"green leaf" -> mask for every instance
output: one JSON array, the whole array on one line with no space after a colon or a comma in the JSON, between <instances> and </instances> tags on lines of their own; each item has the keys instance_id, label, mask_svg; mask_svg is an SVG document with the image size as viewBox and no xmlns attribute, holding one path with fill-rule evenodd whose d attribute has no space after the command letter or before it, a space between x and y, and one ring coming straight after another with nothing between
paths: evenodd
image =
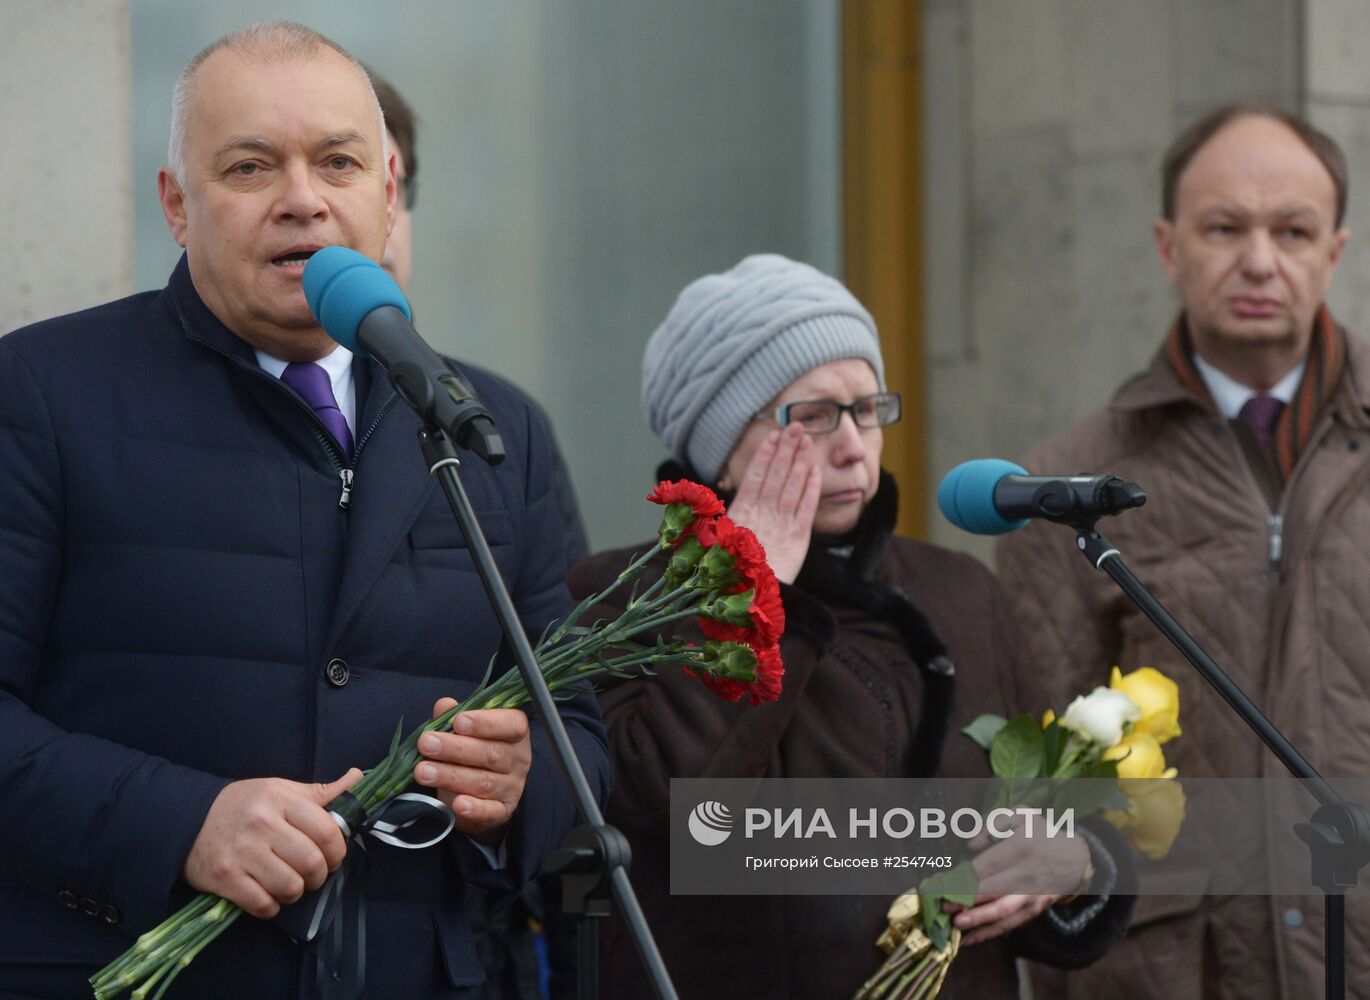
<instances>
[{"instance_id":1,"label":"green leaf","mask_svg":"<svg viewBox=\"0 0 1370 1000\"><path fill-rule=\"evenodd\" d=\"M940 900L938 900L936 913L941 919L934 919L930 923L925 922L924 929L936 950L941 951L946 949L950 940L951 929L950 915L940 910Z\"/></svg>"},{"instance_id":2,"label":"green leaf","mask_svg":"<svg viewBox=\"0 0 1370 1000\"><path fill-rule=\"evenodd\" d=\"M390 745L388 756L394 756L398 751L403 735L403 718L401 717L398 724Z\"/></svg>"},{"instance_id":3,"label":"green leaf","mask_svg":"<svg viewBox=\"0 0 1370 1000\"><path fill-rule=\"evenodd\" d=\"M1045 756L1043 775L1053 775L1060 763L1069 735L1060 725L1058 721L1054 719L1043 731L1044 750Z\"/></svg>"},{"instance_id":4,"label":"green leaf","mask_svg":"<svg viewBox=\"0 0 1370 1000\"><path fill-rule=\"evenodd\" d=\"M919 888L920 895L932 894L968 907L973 905L978 892L979 880L978 873L970 860L963 860L951 869L939 872L923 881ZM949 922L951 916L941 913Z\"/></svg>"},{"instance_id":5,"label":"green leaf","mask_svg":"<svg viewBox=\"0 0 1370 1000\"><path fill-rule=\"evenodd\" d=\"M1035 719L1030 714L1023 714L1008 722L995 737L990 748L991 769L996 776L1007 779L1022 778L1036 778L1041 774L1045 758L1045 744L1043 734Z\"/></svg>"},{"instance_id":6,"label":"green leaf","mask_svg":"<svg viewBox=\"0 0 1370 1000\"><path fill-rule=\"evenodd\" d=\"M963 734L970 738L986 751L990 750L995 738L1007 723L1006 718L993 714L983 714L978 717L970 724L962 729Z\"/></svg>"},{"instance_id":7,"label":"green leaf","mask_svg":"<svg viewBox=\"0 0 1370 1000\"><path fill-rule=\"evenodd\" d=\"M473 691L481 691L489 682L494 670L498 656L497 653L491 655L484 674L480 682Z\"/></svg>"}]
</instances>

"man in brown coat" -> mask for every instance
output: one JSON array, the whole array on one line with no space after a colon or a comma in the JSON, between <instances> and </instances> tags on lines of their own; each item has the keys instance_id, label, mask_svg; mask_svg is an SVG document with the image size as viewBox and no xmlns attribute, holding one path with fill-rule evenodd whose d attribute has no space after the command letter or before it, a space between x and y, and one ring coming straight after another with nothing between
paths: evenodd
<instances>
[{"instance_id":1,"label":"man in brown coat","mask_svg":"<svg viewBox=\"0 0 1370 1000\"><path fill-rule=\"evenodd\" d=\"M1107 407L1032 450L1025 461L1030 472L1106 472L1140 483L1150 495L1146 506L1102 526L1137 574L1326 777L1370 775L1370 555L1370 346L1341 330L1322 303L1345 243L1346 166L1336 143L1297 117L1270 107L1225 107L1196 122L1173 143L1163 162L1163 216L1154 223L1155 245L1183 306L1149 369L1124 383ZM1035 658L1057 704L1107 679L1109 667L1154 666L1179 681L1184 735L1165 749L1183 777L1285 777L1288 773L1108 579L1081 559L1067 530L1036 523L1000 542L998 561ZM1065 979L1046 969L1037 975L1039 997L1304 998L1322 994L1323 906L1320 896L1203 896L1205 873L1197 869L1175 880L1177 895L1140 898L1129 936L1095 966ZM1353 896L1348 907L1348 979L1354 996L1370 996L1370 920ZM1231 850L1261 858L1270 837L1269 819L1234 816Z\"/></svg>"}]
</instances>

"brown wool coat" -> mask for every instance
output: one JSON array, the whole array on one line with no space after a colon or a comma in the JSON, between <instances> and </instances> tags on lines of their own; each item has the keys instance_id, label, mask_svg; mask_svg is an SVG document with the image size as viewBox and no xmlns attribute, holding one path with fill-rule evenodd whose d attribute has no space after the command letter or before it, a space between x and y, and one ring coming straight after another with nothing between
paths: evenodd
<instances>
[{"instance_id":1,"label":"brown wool coat","mask_svg":"<svg viewBox=\"0 0 1370 1000\"><path fill-rule=\"evenodd\" d=\"M886 924L887 896L704 897L670 895L668 810L670 777L899 777L914 773L908 756L921 705L920 673L895 628L853 607L828 607L794 586L782 588L789 622L782 646L785 668L784 691L779 702L757 708L723 702L681 671L665 671L651 680L623 682L601 693L616 776L607 818L627 835L633 847L632 880L681 998L845 998L873 973L883 957L873 943ZM909 540L891 539L875 578L899 585L930 620L957 668L956 701L940 774L957 777L989 777L986 753L958 731L982 712L1009 714L1011 706L1039 701L1031 675L1017 670L1019 646L1000 587L982 565L967 556ZM1017 998L1012 939L1001 938L962 952L943 996L952 1000ZM637 953L616 919L603 935L603 991L609 997L650 997ZM574 569L568 582L576 599L604 588L627 562L633 549L594 556ZM600 609L611 618L619 608Z\"/></svg>"},{"instance_id":2,"label":"brown wool coat","mask_svg":"<svg viewBox=\"0 0 1370 1000\"><path fill-rule=\"evenodd\" d=\"M1126 383L1106 408L1032 450L1024 462L1030 472L1107 473L1137 482L1149 492L1146 506L1098 525L1141 579L1325 777L1370 777L1370 697L1370 345L1349 336L1347 370L1284 490L1246 425L1224 420L1189 395L1160 354L1147 372ZM1180 683L1182 737L1163 749L1183 777L1287 777L1282 766L1110 581L1079 556L1068 528L1038 522L1001 540L996 559L1040 675L1050 682L1057 711L1073 695L1107 679L1109 667L1154 666ZM1132 930L1100 963L1066 981L1049 969L1034 973L1038 998L1153 997L1168 1000L1313 997L1322 995L1322 902L1320 897L1170 895L1139 898ZM1370 909L1355 895L1348 900L1348 995L1370 997ZM1235 816L1224 851L1264 861L1270 835L1261 816ZM1203 862L1173 882L1177 891L1207 884ZM1272 566L1270 515L1282 514L1279 563ZM1187 842L1183 835L1175 854L1183 869Z\"/></svg>"}]
</instances>

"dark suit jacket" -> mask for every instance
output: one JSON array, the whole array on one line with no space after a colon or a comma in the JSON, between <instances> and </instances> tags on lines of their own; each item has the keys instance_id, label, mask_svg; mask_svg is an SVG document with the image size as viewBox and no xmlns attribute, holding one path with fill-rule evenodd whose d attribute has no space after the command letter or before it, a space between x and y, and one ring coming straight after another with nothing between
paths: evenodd
<instances>
[{"instance_id":1,"label":"dark suit jacket","mask_svg":"<svg viewBox=\"0 0 1370 1000\"><path fill-rule=\"evenodd\" d=\"M190 897L178 874L212 800L228 781L254 775L325 781L380 760L401 717L409 727L428 717L438 696L463 697L481 677L501 638L462 537L418 450L416 420L371 361L358 361L358 444L350 509L340 509L342 460L304 400L258 367L251 349L213 317L194 291L184 258L165 289L31 326L0 339L0 995L83 996L81 981ZM482 977L460 907L464 877L493 879L468 841L458 836L425 852L373 847L367 997L459 997ZM500 467L465 461L461 475L531 635L566 611L555 506L549 494L546 442L524 403L484 373L467 372L504 435L510 455ZM171 990L178 997L281 997L310 992L299 949L272 925L244 919L201 955ZM493 880L522 884L575 819L574 806L535 724L533 768L508 841L509 869ZM562 709L581 757L602 797L610 771L597 710L584 698ZM346 662L346 683L331 683L325 667L336 658Z\"/></svg>"}]
</instances>

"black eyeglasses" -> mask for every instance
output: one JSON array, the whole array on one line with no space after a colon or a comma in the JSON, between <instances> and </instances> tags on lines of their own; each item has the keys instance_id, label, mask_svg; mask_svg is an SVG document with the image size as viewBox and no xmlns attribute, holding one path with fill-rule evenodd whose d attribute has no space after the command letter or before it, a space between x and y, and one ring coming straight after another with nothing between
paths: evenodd
<instances>
[{"instance_id":1,"label":"black eyeglasses","mask_svg":"<svg viewBox=\"0 0 1370 1000\"><path fill-rule=\"evenodd\" d=\"M884 392L857 398L850 403L840 403L834 400L797 401L785 404L772 411L765 411L754 414L754 419L774 419L782 428L793 422L801 425L805 433L813 436L831 433L838 428L842 414L850 413L857 427L869 429L891 425L901 418L901 395L897 392Z\"/></svg>"}]
</instances>

